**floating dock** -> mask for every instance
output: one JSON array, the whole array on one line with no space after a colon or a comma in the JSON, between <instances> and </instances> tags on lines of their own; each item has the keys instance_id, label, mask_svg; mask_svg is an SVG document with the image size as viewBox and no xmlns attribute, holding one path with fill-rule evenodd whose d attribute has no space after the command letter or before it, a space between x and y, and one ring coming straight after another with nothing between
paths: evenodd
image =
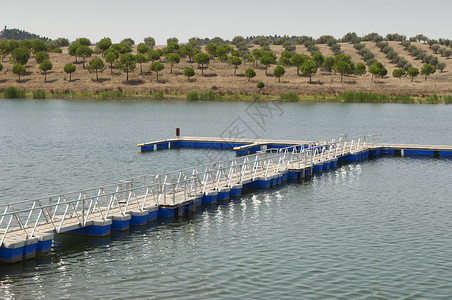
<instances>
[{"instance_id":1,"label":"floating dock","mask_svg":"<svg viewBox=\"0 0 452 300\"><path fill-rule=\"evenodd\" d=\"M310 144L319 143L319 141L283 140L247 139L222 138L200 137L178 137L176 138L168 139L138 144L140 148L141 152L153 151L174 148L206 148L211 149L234 150L237 155L245 155L255 153L258 151L269 149L280 149L296 145L305 144ZM363 137L376 143L373 144L367 143L370 148L381 149L381 154L390 154L398 156L420 156L447 157L452 157L452 146L438 145L399 144L384 144L375 140L376 136Z\"/></svg>"},{"instance_id":2,"label":"floating dock","mask_svg":"<svg viewBox=\"0 0 452 300\"><path fill-rule=\"evenodd\" d=\"M337 167L339 160L346 163L364 160L384 154L401 155L430 155L436 157L452 157L452 147L445 146L395 145L382 145L377 136L363 136L349 139L345 135L318 141L262 140L182 137L148 143L139 144L141 151L151 151L170 148L181 148L188 147L233 150L240 155L229 160L216 162L163 174L145 175L128 179L106 186L49 196L37 199L0 205L0 253L0 261L12 263L33 257L51 250L54 234L67 234L100 237L108 236L113 231L126 231L131 226L140 226L158 218L171 218L196 211L197 207L240 196L244 188L268 188L289 180L308 179L312 176Z\"/></svg>"},{"instance_id":3,"label":"floating dock","mask_svg":"<svg viewBox=\"0 0 452 300\"><path fill-rule=\"evenodd\" d=\"M203 148L227 150L235 150L238 155L244 155L254 153L263 149L279 149L296 145L307 144L310 142L306 141L284 140L264 140L242 139L222 138L200 137L179 137L176 138L138 144L142 152L173 148Z\"/></svg>"}]
</instances>

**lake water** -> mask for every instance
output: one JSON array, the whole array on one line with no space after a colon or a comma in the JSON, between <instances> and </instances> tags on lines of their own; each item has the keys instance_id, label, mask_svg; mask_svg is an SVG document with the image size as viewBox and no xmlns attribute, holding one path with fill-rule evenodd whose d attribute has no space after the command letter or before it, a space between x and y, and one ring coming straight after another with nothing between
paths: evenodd
<instances>
[{"instance_id":1,"label":"lake water","mask_svg":"<svg viewBox=\"0 0 452 300\"><path fill-rule=\"evenodd\" d=\"M275 299L296 298L389 299L448 298L452 297L452 190L451 179L452 159L384 157L380 159L346 165L308 181L282 185L270 190L249 192L239 198L201 209L195 214L173 222L156 222L102 239L67 237L57 237L51 254L12 265L0 265L0 298L184 298L192 299L231 298ZM233 156L233 152L190 149L140 153L136 143L174 137L176 127L180 127L184 136L238 137L313 140L340 135L382 134L384 142L452 145L452 105L426 105L313 103L283 103L152 101L102 101L14 100L0 99L0 204L107 184L129 177L178 169Z\"/></svg>"}]
</instances>

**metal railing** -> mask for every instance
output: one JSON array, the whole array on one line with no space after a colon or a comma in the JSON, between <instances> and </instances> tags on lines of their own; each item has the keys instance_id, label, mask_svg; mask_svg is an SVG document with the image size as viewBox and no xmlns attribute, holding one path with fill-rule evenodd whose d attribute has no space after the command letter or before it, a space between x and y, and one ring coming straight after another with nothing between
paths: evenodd
<instances>
[{"instance_id":1,"label":"metal railing","mask_svg":"<svg viewBox=\"0 0 452 300\"><path fill-rule=\"evenodd\" d=\"M351 139L342 134L341 136L324 140L277 149L266 149L253 154L162 174L154 175L145 175L122 180L115 184L45 197L32 200L17 202L0 206L0 237L0 245L4 242L7 235L14 232L26 239L47 231L62 232L71 226L77 225L81 227L87 226L91 220L106 220L113 215L125 215L132 210L143 210L161 205L174 205L187 202L200 197L208 191L256 180L257 177L265 177L293 169L300 169L312 167L316 163L334 159L339 156L358 152L366 148L368 144L377 145L381 136L363 136Z\"/></svg>"}]
</instances>

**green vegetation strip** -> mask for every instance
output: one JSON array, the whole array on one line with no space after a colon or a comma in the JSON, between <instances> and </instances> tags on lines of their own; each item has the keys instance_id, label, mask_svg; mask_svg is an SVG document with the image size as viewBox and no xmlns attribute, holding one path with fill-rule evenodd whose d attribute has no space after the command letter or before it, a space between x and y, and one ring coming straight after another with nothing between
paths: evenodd
<instances>
[{"instance_id":1,"label":"green vegetation strip","mask_svg":"<svg viewBox=\"0 0 452 300\"><path fill-rule=\"evenodd\" d=\"M391 95L374 93L358 92L346 92L336 95L301 95L291 92L283 93L278 96L274 95L264 95L259 93L249 94L225 94L209 90L204 92L193 90L184 95L184 94L173 95L158 91L150 93L128 93L124 91L79 92L64 90L66 91L48 91L37 89L29 93L22 89L11 86L0 92L0 98L19 99L33 98L34 99L44 99L48 98L61 99L98 99L102 100L115 99L119 100L123 99L160 100L185 100L194 101L198 100L211 101L217 100L222 101L251 101L255 100L264 101L281 101L304 102L335 102L358 103L395 103L418 104L452 104L452 96L439 96L435 94L421 97L417 97L406 95Z\"/></svg>"},{"instance_id":2,"label":"green vegetation strip","mask_svg":"<svg viewBox=\"0 0 452 300\"><path fill-rule=\"evenodd\" d=\"M448 104L452 103L452 96L439 96L435 94L431 96L421 97L414 97L407 95L389 95L373 93L357 92L344 92L337 96L341 101L346 102L371 103L423 103L427 104L432 103L444 103Z\"/></svg>"}]
</instances>

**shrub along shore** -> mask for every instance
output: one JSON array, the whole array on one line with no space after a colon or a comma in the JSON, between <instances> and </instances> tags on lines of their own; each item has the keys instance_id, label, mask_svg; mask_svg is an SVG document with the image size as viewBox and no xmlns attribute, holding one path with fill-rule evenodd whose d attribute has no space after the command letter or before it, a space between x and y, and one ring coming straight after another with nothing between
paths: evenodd
<instances>
[{"instance_id":1,"label":"shrub along shore","mask_svg":"<svg viewBox=\"0 0 452 300\"><path fill-rule=\"evenodd\" d=\"M416 104L452 104L452 96L439 96L435 94L426 96L395 95L361 92L344 92L334 95L301 95L291 92L283 93L278 96L258 93L252 94L224 94L211 90L204 92L193 90L185 94L166 94L161 91L150 93L129 93L121 91L82 92L66 91L55 91L47 92L41 89L37 89L27 93L24 89L13 87L8 87L4 92L0 92L0 98L17 99L62 99L85 100L176 100L199 101L268 101L295 102L335 102L358 103L393 103Z\"/></svg>"}]
</instances>

